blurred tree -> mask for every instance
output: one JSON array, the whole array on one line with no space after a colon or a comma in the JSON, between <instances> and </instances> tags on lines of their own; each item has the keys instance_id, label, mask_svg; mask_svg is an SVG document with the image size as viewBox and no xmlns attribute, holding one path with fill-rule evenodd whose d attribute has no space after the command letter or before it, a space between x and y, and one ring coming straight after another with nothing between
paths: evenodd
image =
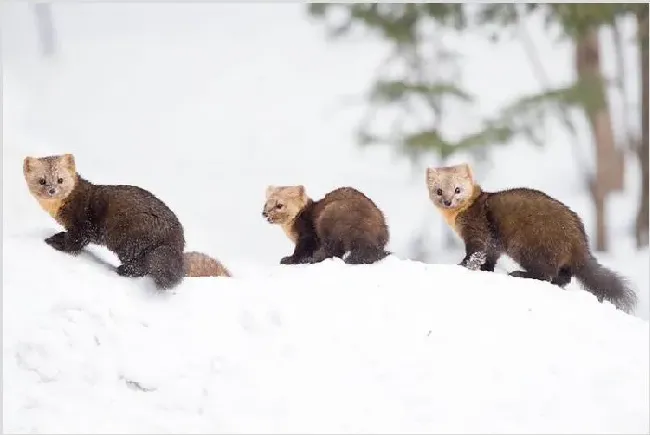
<instances>
[{"instance_id":1,"label":"blurred tree","mask_svg":"<svg viewBox=\"0 0 650 435\"><path fill-rule=\"evenodd\" d=\"M391 133L382 137L372 133L364 120L360 132L361 143L389 142L398 145L408 156L417 157L423 152L434 151L443 159L460 150L477 150L486 145L504 143L517 134L524 135L536 144L542 144L546 118L557 116L574 139L573 149L577 152L579 143L574 125L576 109L583 113L591 127L595 151L595 170L585 170L585 181L593 198L596 214L596 250L607 250L606 200L610 192L622 189L624 167L623 148L615 143L606 95L612 86L602 77L600 61L600 29L610 26L618 36L618 19L637 14L640 25L646 19L644 40L647 44L647 4L471 4L309 4L310 15L329 21L332 35L339 36L349 33L356 24L376 32L394 48L391 59L398 58L407 67L389 79L380 74L369 95L371 110L376 106L389 104L399 106L405 115L412 117L411 103L416 99L424 101L432 114L425 125L407 132L393 125ZM471 104L473 98L461 89L453 77L441 78L425 67L432 63L430 58L424 59L421 53L434 53L430 48L424 50L422 46L432 42L440 48L443 32L466 30L471 20L479 27L497 29L490 37L496 42L507 27L518 26L530 60L535 68L544 88L542 92L524 96L506 107L492 119L484 120L482 129L454 141L441 133L442 105L458 101ZM576 80L567 86L552 89L546 77L545 64L538 57L523 20L532 13L544 13L547 25L559 25L575 47ZM638 153L644 172L642 183L644 192L637 222L637 243L643 245L643 227L647 244L647 49L641 49L646 61L642 100L646 111L643 116L643 134L626 134L627 149L640 142ZM625 81L630 79L620 70L618 90L625 102ZM437 71L446 62L454 60L453 53L447 53L441 58L434 59ZM337 24L330 21L329 12L342 12L342 20ZM616 48L618 60L624 55L619 40ZM578 156L576 163L583 166L585 158Z\"/></svg>"},{"instance_id":2,"label":"blurred tree","mask_svg":"<svg viewBox=\"0 0 650 435\"><path fill-rule=\"evenodd\" d=\"M358 131L358 138L362 145L385 143L397 145L405 155L414 159L428 152L435 152L443 161L455 152L462 150L472 151L485 145L505 142L510 136L509 128L487 119L480 128L469 134L461 137L443 132L445 107L451 104L471 104L475 98L459 87L458 81L457 54L446 48L442 37L449 31L459 31L467 27L465 6L461 4L423 3L403 3L397 4L383 3L331 4L319 3L307 5L312 16L327 20L331 12L343 12L343 20L339 23L332 23L330 36L339 37L348 33L359 23L384 38L391 46L390 54L380 67L378 76L373 83L367 96L370 105ZM397 116L389 131L379 132L374 128L375 112L379 108L392 109Z\"/></svg>"},{"instance_id":3,"label":"blurred tree","mask_svg":"<svg viewBox=\"0 0 650 435\"><path fill-rule=\"evenodd\" d=\"M53 21L52 12L52 7L51 3L42 1L35 1L32 5L35 17L38 36L41 53L45 57L50 57L54 55L56 50L56 34Z\"/></svg>"},{"instance_id":4,"label":"blurred tree","mask_svg":"<svg viewBox=\"0 0 650 435\"><path fill-rule=\"evenodd\" d=\"M595 152L595 170L587 172L586 181L594 203L596 222L595 250L604 251L608 249L606 213L606 201L609 194L623 188L624 160L624 151L638 145L640 132L630 132L627 110L626 82L632 77L624 74L624 47L620 40L619 22L622 18L634 16L642 10L643 5L618 3L614 4L559 4L535 5L527 10L528 14L539 8L546 16L546 22L560 24L566 38L570 38L575 48L576 79L569 87L552 89L539 94L525 97L503 112L515 116L530 126L529 130L534 130L534 124L541 125L540 119L553 113L560 114L567 128L575 132L569 110L578 107L586 117L591 128ZM608 81L602 75L600 61L600 44L601 30L606 27L613 30L615 51L619 72L618 80ZM616 144L612 128L612 121L607 100L607 91L618 94L623 103L622 119L618 119L626 131L622 136L625 143ZM647 191L647 178L642 177L642 190ZM647 160L639 155L641 166L647 166ZM640 100L647 102L647 93L642 92ZM644 40L638 39L636 44L642 44ZM638 217L636 228L641 225ZM492 5L494 9L502 5Z\"/></svg>"},{"instance_id":5,"label":"blurred tree","mask_svg":"<svg viewBox=\"0 0 650 435\"><path fill-rule=\"evenodd\" d=\"M639 45L641 89L641 134L640 141L637 142L637 151L641 167L642 179L640 203L636 223L636 240L638 248L647 247L649 243L649 228L650 224L649 213L649 127L648 123L649 119L649 77L650 73L649 68L649 37L648 33L649 19L649 8L648 4L641 4L637 12L637 22L639 41Z\"/></svg>"}]
</instances>

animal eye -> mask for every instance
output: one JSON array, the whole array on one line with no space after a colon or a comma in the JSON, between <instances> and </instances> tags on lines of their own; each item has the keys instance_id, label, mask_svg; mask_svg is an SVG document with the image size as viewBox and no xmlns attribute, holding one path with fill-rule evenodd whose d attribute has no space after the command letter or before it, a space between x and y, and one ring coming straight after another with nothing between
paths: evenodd
<instances>
[{"instance_id":1,"label":"animal eye","mask_svg":"<svg viewBox=\"0 0 650 435\"><path fill-rule=\"evenodd\" d=\"M437 192L436 192L438 196L442 196L442 189L438 188L440 189L437 189Z\"/></svg>"},{"instance_id":2,"label":"animal eye","mask_svg":"<svg viewBox=\"0 0 650 435\"><path fill-rule=\"evenodd\" d=\"M277 209L281 209L283 208L283 204L278 204L274 207Z\"/></svg>"},{"instance_id":3,"label":"animal eye","mask_svg":"<svg viewBox=\"0 0 650 435\"><path fill-rule=\"evenodd\" d=\"M41 185L45 185L46 184L46 180L44 178L40 178L39 180L39 184Z\"/></svg>"},{"instance_id":4,"label":"animal eye","mask_svg":"<svg viewBox=\"0 0 650 435\"><path fill-rule=\"evenodd\" d=\"M461 189L458 187L455 188L455 193L458 194L461 192Z\"/></svg>"},{"instance_id":5,"label":"animal eye","mask_svg":"<svg viewBox=\"0 0 650 435\"><path fill-rule=\"evenodd\" d=\"M58 184L62 184L63 183L63 179L62 178L58 178L57 181Z\"/></svg>"}]
</instances>

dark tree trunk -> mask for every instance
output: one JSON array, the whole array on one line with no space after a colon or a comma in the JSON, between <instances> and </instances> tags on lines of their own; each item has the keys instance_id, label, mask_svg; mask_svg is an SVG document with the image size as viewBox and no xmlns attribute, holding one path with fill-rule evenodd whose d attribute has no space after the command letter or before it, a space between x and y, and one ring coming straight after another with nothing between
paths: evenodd
<instances>
[{"instance_id":1,"label":"dark tree trunk","mask_svg":"<svg viewBox=\"0 0 650 435\"><path fill-rule=\"evenodd\" d=\"M606 202L608 194L613 191L621 189L623 184L623 154L616 148L612 128L600 67L599 35L597 29L593 29L576 39L576 68L579 80L585 83L591 83L601 96L601 103L596 107L586 107L586 114L591 125L596 151L596 168L595 175L591 182L591 192L595 207L596 227L595 250L600 251L606 251L608 247L606 213Z\"/></svg>"},{"instance_id":2,"label":"dark tree trunk","mask_svg":"<svg viewBox=\"0 0 650 435\"><path fill-rule=\"evenodd\" d=\"M642 248L648 246L649 242L649 228L650 224L649 213L649 129L648 121L649 113L648 101L649 97L649 58L648 49L649 41L648 37L649 13L649 8L647 3L637 15L637 20L639 40L638 44L639 48L641 75L641 136L637 151L641 167L641 194L638 212L636 222L636 229L635 234L637 247Z\"/></svg>"}]
</instances>

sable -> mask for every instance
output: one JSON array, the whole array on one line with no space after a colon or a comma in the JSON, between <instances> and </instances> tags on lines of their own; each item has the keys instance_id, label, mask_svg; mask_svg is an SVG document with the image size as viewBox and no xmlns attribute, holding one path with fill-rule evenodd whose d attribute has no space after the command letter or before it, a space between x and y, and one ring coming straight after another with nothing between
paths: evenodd
<instances>
[{"instance_id":1,"label":"sable","mask_svg":"<svg viewBox=\"0 0 650 435\"><path fill-rule=\"evenodd\" d=\"M561 202L540 191L526 188L517 188L490 193L483 191L475 181L469 164L426 169L426 181L430 198L448 223L463 240L465 244L466 255L461 264L466 266L474 254L482 251L485 255L485 260L480 268L485 271L493 271L497 261L502 254L507 254L525 270L510 272L511 276L546 280L563 288L575 276L587 290L597 296L600 301L607 299L626 312L632 312L636 303L636 296L624 278L598 263L590 250L588 240L583 223L578 215Z\"/></svg>"},{"instance_id":2,"label":"sable","mask_svg":"<svg viewBox=\"0 0 650 435\"><path fill-rule=\"evenodd\" d=\"M96 185L82 178L77 172L73 154L36 158L26 156L23 166L24 175L30 192L44 209L66 229L44 240L56 250L76 254L90 243L102 245L117 254L121 264L117 269L118 275L132 277L151 276L159 289L169 289L181 282L187 270L194 270L188 265L197 259L193 256L187 257L183 253L185 242L183 228L176 216L164 203L150 192L137 186L123 185Z\"/></svg>"},{"instance_id":3,"label":"sable","mask_svg":"<svg viewBox=\"0 0 650 435\"><path fill-rule=\"evenodd\" d=\"M266 193L266 200L262 214L269 223L280 225L295 247L293 254L281 259L281 264L316 263L332 257L342 258L347 251L351 254L344 261L349 264L371 264L391 254L384 249L389 239L389 231L383 214L373 201L356 189L349 187L338 188L328 193L319 201L314 201L306 195L304 186L268 186Z\"/></svg>"}]
</instances>

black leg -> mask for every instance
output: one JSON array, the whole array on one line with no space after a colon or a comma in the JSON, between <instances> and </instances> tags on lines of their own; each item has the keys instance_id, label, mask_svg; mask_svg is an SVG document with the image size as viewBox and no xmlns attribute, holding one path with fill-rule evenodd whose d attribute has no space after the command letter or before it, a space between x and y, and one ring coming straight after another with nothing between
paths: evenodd
<instances>
[{"instance_id":1,"label":"black leg","mask_svg":"<svg viewBox=\"0 0 650 435\"><path fill-rule=\"evenodd\" d=\"M476 251L465 257L460 264L460 265L465 267L471 270L478 270L482 268L485 264L487 258L487 254L483 251Z\"/></svg>"},{"instance_id":2,"label":"black leg","mask_svg":"<svg viewBox=\"0 0 650 435\"><path fill-rule=\"evenodd\" d=\"M509 273L509 276L522 278L537 279L535 280L547 281L547 282L551 281L550 277L547 277L540 274L528 271L518 270L519 271L514 271Z\"/></svg>"},{"instance_id":3,"label":"black leg","mask_svg":"<svg viewBox=\"0 0 650 435\"><path fill-rule=\"evenodd\" d=\"M308 262L307 260L311 257L313 253L318 247L318 243L311 238L305 237L297 241L293 254L291 256L283 257L280 262L280 264L304 264Z\"/></svg>"},{"instance_id":4,"label":"black leg","mask_svg":"<svg viewBox=\"0 0 650 435\"><path fill-rule=\"evenodd\" d=\"M487 259L486 257L485 263L482 264L480 268L481 271L485 271L494 272L494 271L496 264L496 259L488 254Z\"/></svg>"},{"instance_id":5,"label":"black leg","mask_svg":"<svg viewBox=\"0 0 650 435\"><path fill-rule=\"evenodd\" d=\"M147 275L147 269L143 261L139 260L139 261L126 262L120 265L117 269L118 275L126 277L141 277Z\"/></svg>"},{"instance_id":6,"label":"black leg","mask_svg":"<svg viewBox=\"0 0 650 435\"><path fill-rule=\"evenodd\" d=\"M322 246L314 252L310 257L306 259L306 263L314 264L317 263L324 261L325 259L334 257L333 253L331 253L328 249L323 246Z\"/></svg>"},{"instance_id":7,"label":"black leg","mask_svg":"<svg viewBox=\"0 0 650 435\"><path fill-rule=\"evenodd\" d=\"M43 240L50 246L59 251L71 253L76 253L80 251L88 244L88 240L86 238L66 231L57 233L50 237Z\"/></svg>"},{"instance_id":8,"label":"black leg","mask_svg":"<svg viewBox=\"0 0 650 435\"><path fill-rule=\"evenodd\" d=\"M284 257L280 260L280 264L288 265L295 264L304 264L309 263L310 256L300 255L296 255L295 253L292 255Z\"/></svg>"},{"instance_id":9,"label":"black leg","mask_svg":"<svg viewBox=\"0 0 650 435\"><path fill-rule=\"evenodd\" d=\"M564 287L570 283L572 279L572 275L571 271L565 268L559 270L558 276L552 279L551 283L559 286L563 288Z\"/></svg>"},{"instance_id":10,"label":"black leg","mask_svg":"<svg viewBox=\"0 0 650 435\"><path fill-rule=\"evenodd\" d=\"M289 255L291 256L287 256L283 257L280 261L280 264L285 264L283 265L291 264L295 264L294 258L293 255Z\"/></svg>"}]
</instances>

